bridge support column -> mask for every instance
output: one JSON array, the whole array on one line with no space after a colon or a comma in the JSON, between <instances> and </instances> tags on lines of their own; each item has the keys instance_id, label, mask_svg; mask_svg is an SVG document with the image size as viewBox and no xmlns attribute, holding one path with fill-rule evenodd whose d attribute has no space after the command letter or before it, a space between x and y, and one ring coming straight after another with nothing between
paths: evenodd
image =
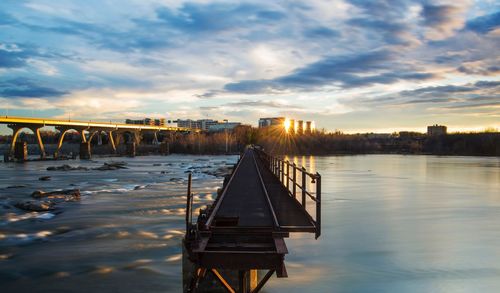
<instances>
[{"instance_id":1,"label":"bridge support column","mask_svg":"<svg viewBox=\"0 0 500 293\"><path fill-rule=\"evenodd\" d=\"M91 146L89 142L81 142L80 147L80 151L79 156L81 160L90 160L91 158Z\"/></svg>"},{"instance_id":2,"label":"bridge support column","mask_svg":"<svg viewBox=\"0 0 500 293\"><path fill-rule=\"evenodd\" d=\"M28 143L19 141L20 142L16 142L15 147L14 153L14 157L16 161L21 162L26 161L28 158L28 153L27 144Z\"/></svg>"},{"instance_id":3,"label":"bridge support column","mask_svg":"<svg viewBox=\"0 0 500 293\"><path fill-rule=\"evenodd\" d=\"M158 135L158 131L156 131L152 134L154 135L152 144L155 145L159 145L160 143L159 144L157 133Z\"/></svg>"},{"instance_id":4,"label":"bridge support column","mask_svg":"<svg viewBox=\"0 0 500 293\"><path fill-rule=\"evenodd\" d=\"M133 139L136 145L139 145L141 142L142 138L140 132L141 131L134 131L133 134Z\"/></svg>"},{"instance_id":5,"label":"bridge support column","mask_svg":"<svg viewBox=\"0 0 500 293\"><path fill-rule=\"evenodd\" d=\"M117 150L114 137L113 138L114 132L115 131L109 131L108 134L108 142L110 145L114 154L118 153L117 152Z\"/></svg>"},{"instance_id":6,"label":"bridge support column","mask_svg":"<svg viewBox=\"0 0 500 293\"><path fill-rule=\"evenodd\" d=\"M98 145L102 145L103 144L102 141L102 132L100 132L96 135L98 135L97 138L98 141L97 142Z\"/></svg>"},{"instance_id":7,"label":"bridge support column","mask_svg":"<svg viewBox=\"0 0 500 293\"><path fill-rule=\"evenodd\" d=\"M126 146L126 152L127 156L131 157L135 157L136 155L136 143L134 142L128 142Z\"/></svg>"},{"instance_id":8,"label":"bridge support column","mask_svg":"<svg viewBox=\"0 0 500 293\"><path fill-rule=\"evenodd\" d=\"M45 159L46 155L44 146L40 131L40 128L34 128L36 129L32 129L35 134L36 132L36 136L39 147L40 153L40 157L41 159Z\"/></svg>"},{"instance_id":9,"label":"bridge support column","mask_svg":"<svg viewBox=\"0 0 500 293\"><path fill-rule=\"evenodd\" d=\"M169 146L169 142L167 141L165 141L160 144L160 154L165 155L169 155L170 153Z\"/></svg>"},{"instance_id":10,"label":"bridge support column","mask_svg":"<svg viewBox=\"0 0 500 293\"><path fill-rule=\"evenodd\" d=\"M59 153L62 147L62 146L64 139L65 136L68 130L65 130L61 131L60 129L60 138L59 136L57 147L55 152L54 153L54 159L57 159L59 157Z\"/></svg>"},{"instance_id":11,"label":"bridge support column","mask_svg":"<svg viewBox=\"0 0 500 293\"><path fill-rule=\"evenodd\" d=\"M9 155L10 157L14 156L16 143L20 132L25 126L12 125L8 125L8 127L12 129L13 131L12 139L10 147L10 151Z\"/></svg>"}]
</instances>

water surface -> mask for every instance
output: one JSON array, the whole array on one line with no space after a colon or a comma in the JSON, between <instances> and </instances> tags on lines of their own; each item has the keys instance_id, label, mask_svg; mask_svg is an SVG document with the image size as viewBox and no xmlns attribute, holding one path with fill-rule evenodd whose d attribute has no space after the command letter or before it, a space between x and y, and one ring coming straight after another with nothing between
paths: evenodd
<instances>
[{"instance_id":1,"label":"water surface","mask_svg":"<svg viewBox=\"0 0 500 293\"><path fill-rule=\"evenodd\" d=\"M296 162L322 174L323 216L322 236L316 241L311 233L294 235L286 241L290 253L286 258L289 279L271 279L263 292L500 292L500 158L381 155L357 156L297 157ZM194 188L197 207L211 202L222 180L197 171L235 163L236 156L186 156L174 155L166 157L140 157L127 160L129 169L113 171L90 171L46 172L46 168L61 162L34 162L26 164L0 164L0 280L3 292L110 292L181 292L180 242L184 227L184 211L187 170L195 170ZM36 189L76 188L83 191L82 201L63 204L60 209L50 213L26 213L10 206L13 201L27 198ZM70 161L71 165L98 167L109 158L88 162ZM52 181L37 181L41 175L52 175ZM5 188L11 185L27 185L20 188Z\"/></svg>"}]
</instances>

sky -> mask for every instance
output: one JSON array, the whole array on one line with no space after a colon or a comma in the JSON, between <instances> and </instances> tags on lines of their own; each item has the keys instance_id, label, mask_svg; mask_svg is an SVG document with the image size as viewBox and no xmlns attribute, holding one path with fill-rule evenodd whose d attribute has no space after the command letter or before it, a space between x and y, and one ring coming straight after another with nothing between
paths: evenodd
<instances>
[{"instance_id":1,"label":"sky","mask_svg":"<svg viewBox=\"0 0 500 293\"><path fill-rule=\"evenodd\" d=\"M482 130L487 127L500 128L500 2L467 0L437 1L424 0L378 1L347 0L341 1L227 1L97 0L75 1L41 0L1 0L0 5L0 115L48 117L66 119L121 121L127 118L161 117L168 119L226 119L256 125L259 117L287 116L291 118L315 121L318 128L348 132L389 132L401 130L424 131L427 125L442 124L453 130Z\"/></svg>"}]
</instances>

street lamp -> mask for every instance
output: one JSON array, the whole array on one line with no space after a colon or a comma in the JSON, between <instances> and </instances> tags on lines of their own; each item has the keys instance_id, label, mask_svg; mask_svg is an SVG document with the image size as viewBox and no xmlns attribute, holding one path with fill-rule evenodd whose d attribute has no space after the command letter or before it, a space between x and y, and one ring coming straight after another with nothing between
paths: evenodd
<instances>
[{"instance_id":1,"label":"street lamp","mask_svg":"<svg viewBox=\"0 0 500 293\"><path fill-rule=\"evenodd\" d=\"M226 151L226 155L228 152L228 131L227 133L228 128L227 130L228 124L228 120L226 119L222 120L226 123L225 132L225 141Z\"/></svg>"}]
</instances>

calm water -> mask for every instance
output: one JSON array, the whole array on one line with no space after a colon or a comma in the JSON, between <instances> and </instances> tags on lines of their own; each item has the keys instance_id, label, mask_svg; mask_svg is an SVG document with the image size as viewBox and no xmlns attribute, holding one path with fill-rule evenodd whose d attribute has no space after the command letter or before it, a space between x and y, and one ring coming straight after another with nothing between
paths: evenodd
<instances>
[{"instance_id":1,"label":"calm water","mask_svg":"<svg viewBox=\"0 0 500 293\"><path fill-rule=\"evenodd\" d=\"M500 158L370 155L364 156L301 157L297 161L321 173L323 180L323 227L321 239L315 240L312 234L295 235L286 241L290 252L286 259L289 279L271 279L264 292L500 292ZM129 169L114 171L91 171L47 172L45 168L59 163L0 164L0 280L3 292L86 292L90 291L143 292L181 292L180 240L182 236L186 180L185 171L194 166L196 170L214 169L236 161L236 157L180 156L166 157L145 157L126 159ZM15 200L26 199L35 189L75 188L81 189L84 194L80 202L65 203L54 213L24 213L10 206ZM194 183L198 206L211 202L222 180L196 171ZM71 161L70 165L99 166L109 158L90 162ZM41 175L52 175L52 181L37 181ZM10 185L27 185L21 188L5 188Z\"/></svg>"}]
</instances>

